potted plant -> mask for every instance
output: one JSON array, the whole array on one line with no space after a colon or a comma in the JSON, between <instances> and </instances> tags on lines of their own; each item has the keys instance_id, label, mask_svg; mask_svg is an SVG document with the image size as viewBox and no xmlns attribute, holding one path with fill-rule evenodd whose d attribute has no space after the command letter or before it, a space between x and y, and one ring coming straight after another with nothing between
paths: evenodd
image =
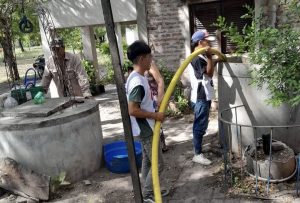
<instances>
[{"instance_id":1,"label":"potted plant","mask_svg":"<svg viewBox=\"0 0 300 203\"><path fill-rule=\"evenodd\" d=\"M105 92L104 82L103 79L97 79L96 75L97 73L95 68L92 62L93 61L86 60L82 60L82 63L85 70L87 72L88 78L90 85L90 90L92 95L95 96Z\"/></svg>"},{"instance_id":2,"label":"potted plant","mask_svg":"<svg viewBox=\"0 0 300 203\"><path fill-rule=\"evenodd\" d=\"M297 1L279 2L279 8L283 8L286 22L269 26L263 14L255 18L253 8L245 7L250 11L241 18L252 18L252 23L244 27L241 34L235 25L226 23L226 18L219 17L216 24L219 28L231 41L237 45L237 53L244 53L242 58L236 56L235 61L222 64L219 69L219 97L220 111L233 106L242 104L246 107L238 113L238 122L248 125L288 125L300 122L300 113L298 108L300 101L300 59L299 55L300 33L293 27L293 23L300 19L299 10L300 5ZM284 129L274 132L274 137L286 143L297 152L300 150L298 144L300 140L295 128L290 128L285 131ZM243 135L243 145L246 146L253 142L253 129L242 129ZM235 114L234 110L224 118L235 122ZM267 133L271 129L260 129L259 134ZM234 138L234 131L232 128L233 144L237 144L237 138Z\"/></svg>"}]
</instances>

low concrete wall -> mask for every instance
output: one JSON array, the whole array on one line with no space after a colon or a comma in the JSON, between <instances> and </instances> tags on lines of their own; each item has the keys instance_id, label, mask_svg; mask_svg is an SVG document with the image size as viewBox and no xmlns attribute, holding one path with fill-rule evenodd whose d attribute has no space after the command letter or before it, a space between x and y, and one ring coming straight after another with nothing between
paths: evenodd
<instances>
[{"instance_id":1,"label":"low concrete wall","mask_svg":"<svg viewBox=\"0 0 300 203\"><path fill-rule=\"evenodd\" d=\"M102 153L102 134L98 104L96 101L90 100L82 104L68 108L65 112L61 112L46 118L22 118L0 117L0 157L9 157L14 159L18 162L37 172L52 176L56 176L61 172L66 172L68 180L72 182L79 180L88 176L100 168Z\"/></svg>"},{"instance_id":2,"label":"low concrete wall","mask_svg":"<svg viewBox=\"0 0 300 203\"><path fill-rule=\"evenodd\" d=\"M265 100L268 98L268 92L265 87L261 90L257 90L255 86L250 85L251 80L250 75L251 66L250 66L240 62L221 63L218 70L218 84L219 112L232 107L240 105L245 105L245 108L239 108L237 112L238 124L267 126L291 125L300 124L300 108L293 109L287 105L283 105L277 108L272 107L271 105L267 105ZM285 143L296 152L300 152L300 144L299 128L295 128L285 129L281 128L273 131L274 138ZM225 124L225 136L232 135L232 148L236 153L238 150L238 145L239 141L237 137L237 130L242 133L242 145L244 147L254 142L254 133L252 128L244 127L238 129L234 126L229 127ZM223 115L226 120L232 122L236 122L234 109L229 111ZM258 137L265 133L270 133L270 128L258 128Z\"/></svg>"}]
</instances>

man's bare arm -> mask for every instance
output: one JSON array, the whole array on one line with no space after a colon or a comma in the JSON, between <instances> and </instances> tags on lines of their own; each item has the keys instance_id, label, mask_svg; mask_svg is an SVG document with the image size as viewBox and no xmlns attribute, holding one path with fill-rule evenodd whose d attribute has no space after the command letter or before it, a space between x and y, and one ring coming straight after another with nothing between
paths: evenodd
<instances>
[{"instance_id":1,"label":"man's bare arm","mask_svg":"<svg viewBox=\"0 0 300 203\"><path fill-rule=\"evenodd\" d=\"M152 119L163 122L164 118L164 113L158 112L148 112L141 109L139 104L138 103L129 101L128 106L129 115L138 118L147 118Z\"/></svg>"}]
</instances>

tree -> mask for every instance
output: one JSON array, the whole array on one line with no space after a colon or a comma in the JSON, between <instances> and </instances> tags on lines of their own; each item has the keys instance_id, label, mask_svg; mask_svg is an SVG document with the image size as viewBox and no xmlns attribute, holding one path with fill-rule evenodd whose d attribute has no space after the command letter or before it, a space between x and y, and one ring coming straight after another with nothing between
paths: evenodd
<instances>
[{"instance_id":1,"label":"tree","mask_svg":"<svg viewBox=\"0 0 300 203\"><path fill-rule=\"evenodd\" d=\"M251 64L260 64L251 72L252 84L256 85L260 89L265 86L270 93L267 102L272 105L277 106L286 103L294 107L300 104L300 60L299 55L300 51L299 47L300 41L300 34L299 30L295 29L296 22L300 22L300 7L299 0L291 0L289 1L282 1L280 5L283 9L284 22L273 25L269 25L267 20L263 14L254 19L254 10L248 7L249 13L243 16L252 18L252 24L244 26L242 33L239 32L236 25L232 24L228 25L224 17L219 17L216 24L221 30L225 32L232 42L236 44L239 52L248 51L249 60Z\"/></svg>"},{"instance_id":2,"label":"tree","mask_svg":"<svg viewBox=\"0 0 300 203\"><path fill-rule=\"evenodd\" d=\"M105 42L105 38L106 30L104 27L95 27L94 31L96 40L98 41L99 39L99 45L101 45L101 43Z\"/></svg>"},{"instance_id":3,"label":"tree","mask_svg":"<svg viewBox=\"0 0 300 203\"><path fill-rule=\"evenodd\" d=\"M81 37L80 29L78 28L65 28L63 29L58 29L57 31L59 36L63 36L64 38L64 42L66 47L69 47L73 49L73 52L75 52L75 50L79 50L81 53L83 48Z\"/></svg>"},{"instance_id":4,"label":"tree","mask_svg":"<svg viewBox=\"0 0 300 203\"><path fill-rule=\"evenodd\" d=\"M19 73L17 67L16 57L15 56L13 42L17 39L21 44L24 39L32 40L36 41L40 39L37 28L33 32L25 37L24 33L21 33L18 26L20 18L21 8L20 6L23 2L29 10L28 14L29 14L31 19L33 19L33 26L38 28L38 19L32 15L34 13L34 9L36 4L36 0L0 0L0 45L2 46L4 54L4 62L8 65L9 71L9 76L12 81L20 80Z\"/></svg>"},{"instance_id":5,"label":"tree","mask_svg":"<svg viewBox=\"0 0 300 203\"><path fill-rule=\"evenodd\" d=\"M35 6L33 5L34 1L24 3L24 9L23 11L21 6L16 8L12 15L12 26L13 38L15 42L18 41L21 49L25 46L29 47L33 45L40 45L41 40L41 36L39 31L39 27L38 16L36 15ZM19 25L20 21L25 14L28 19L29 19L33 26L33 31L29 33L24 33L20 30ZM24 51L26 50L21 50Z\"/></svg>"},{"instance_id":6,"label":"tree","mask_svg":"<svg viewBox=\"0 0 300 203\"><path fill-rule=\"evenodd\" d=\"M0 43L3 49L4 57L4 62L8 65L9 71L9 75L10 79L14 81L20 79L19 74L17 67L16 58L14 53L13 44L12 22L12 15L16 6L18 2L18 0L0 0Z\"/></svg>"}]
</instances>

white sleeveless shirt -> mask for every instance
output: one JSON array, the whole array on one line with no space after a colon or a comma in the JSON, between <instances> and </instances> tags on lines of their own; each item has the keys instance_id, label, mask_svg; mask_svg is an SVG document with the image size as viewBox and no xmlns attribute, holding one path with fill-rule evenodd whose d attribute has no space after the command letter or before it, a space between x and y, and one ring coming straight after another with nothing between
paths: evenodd
<instances>
[{"instance_id":1,"label":"white sleeveless shirt","mask_svg":"<svg viewBox=\"0 0 300 203\"><path fill-rule=\"evenodd\" d=\"M203 79L202 80L198 80L195 75L194 69L190 62L187 68L191 85L191 99L190 97L191 102L196 103L197 101L197 92L199 84L202 83L206 95L206 99L207 101L212 100L215 98L215 94L213 85L212 84L212 78L208 76L208 75L204 73L203 75ZM199 56L207 62L207 57L206 59L203 55L199 55Z\"/></svg>"},{"instance_id":2,"label":"white sleeveless shirt","mask_svg":"<svg viewBox=\"0 0 300 203\"><path fill-rule=\"evenodd\" d=\"M153 107L153 102L154 102L151 96L151 92L149 86L148 81L146 78L135 71L132 71L128 78L125 86L126 90L127 101L129 102L129 96L132 90L136 87L140 85L144 87L145 95L140 105L140 108L145 111L150 112L155 112L154 105ZM140 129L137 122L135 117L131 116L130 115L133 136L137 136L140 135L141 130ZM155 120L146 118L147 121L153 132L155 121Z\"/></svg>"}]
</instances>

